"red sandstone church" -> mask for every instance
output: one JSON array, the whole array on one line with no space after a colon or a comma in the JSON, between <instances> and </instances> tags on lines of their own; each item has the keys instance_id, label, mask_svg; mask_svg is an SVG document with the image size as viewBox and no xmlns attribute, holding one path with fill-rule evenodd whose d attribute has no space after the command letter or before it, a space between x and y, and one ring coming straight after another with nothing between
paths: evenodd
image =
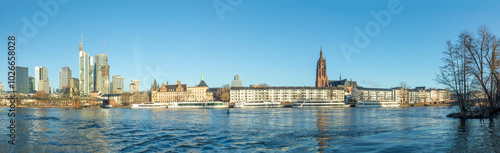
<instances>
[{"instance_id":1,"label":"red sandstone church","mask_svg":"<svg viewBox=\"0 0 500 153\"><path fill-rule=\"evenodd\" d=\"M316 81L315 86L318 87L346 87L350 93L351 89L352 91L352 88L357 86L357 83L354 81L349 81L346 79L342 79L340 75L340 77L338 81L336 80L328 80L327 72L326 67L326 61L323 57L322 47L321 49L320 47L320 57L317 62L316 77Z\"/></svg>"}]
</instances>

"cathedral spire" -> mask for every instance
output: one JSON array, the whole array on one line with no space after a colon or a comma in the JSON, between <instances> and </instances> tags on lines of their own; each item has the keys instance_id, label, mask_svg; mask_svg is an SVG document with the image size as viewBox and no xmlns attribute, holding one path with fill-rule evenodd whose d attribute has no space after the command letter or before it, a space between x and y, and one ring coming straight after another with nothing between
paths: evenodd
<instances>
[{"instance_id":1,"label":"cathedral spire","mask_svg":"<svg viewBox=\"0 0 500 153\"><path fill-rule=\"evenodd\" d=\"M339 81L342 80L341 74L340 72L340 76Z\"/></svg>"},{"instance_id":2,"label":"cathedral spire","mask_svg":"<svg viewBox=\"0 0 500 153\"><path fill-rule=\"evenodd\" d=\"M318 59L316 73L316 87L328 87L328 78L326 68L326 61L323 57L322 48L322 46L320 46L320 58Z\"/></svg>"},{"instance_id":3,"label":"cathedral spire","mask_svg":"<svg viewBox=\"0 0 500 153\"><path fill-rule=\"evenodd\" d=\"M204 80L203 75L203 71L201 74L201 80L203 81Z\"/></svg>"},{"instance_id":4,"label":"cathedral spire","mask_svg":"<svg viewBox=\"0 0 500 153\"><path fill-rule=\"evenodd\" d=\"M322 46L320 46L320 59L323 59Z\"/></svg>"}]
</instances>

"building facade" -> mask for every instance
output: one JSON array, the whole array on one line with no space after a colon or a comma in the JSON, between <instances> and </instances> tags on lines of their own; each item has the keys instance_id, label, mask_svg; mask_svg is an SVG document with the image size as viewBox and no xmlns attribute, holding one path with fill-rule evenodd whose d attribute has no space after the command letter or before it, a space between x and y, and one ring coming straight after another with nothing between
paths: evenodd
<instances>
[{"instance_id":1,"label":"building facade","mask_svg":"<svg viewBox=\"0 0 500 153\"><path fill-rule=\"evenodd\" d=\"M299 100L328 100L339 101L344 102L344 89L337 87L232 87L230 91L230 102L264 102L268 101L273 102L293 102Z\"/></svg>"},{"instance_id":2,"label":"building facade","mask_svg":"<svg viewBox=\"0 0 500 153\"><path fill-rule=\"evenodd\" d=\"M133 92L139 92L140 90L140 80L130 80L132 81L130 82L135 84L135 88ZM132 90L131 91L132 93Z\"/></svg>"},{"instance_id":3,"label":"building facade","mask_svg":"<svg viewBox=\"0 0 500 153\"><path fill-rule=\"evenodd\" d=\"M391 101L408 104L427 102L446 101L450 100L450 91L443 89L427 89L424 87L417 87L414 89L404 89L400 87L392 88L369 88L355 87L353 95L356 101Z\"/></svg>"},{"instance_id":4,"label":"building facade","mask_svg":"<svg viewBox=\"0 0 500 153\"><path fill-rule=\"evenodd\" d=\"M95 81L94 85L96 91L100 91L106 94L110 93L110 90L112 90L110 86L109 71L110 68L108 64L107 48L105 46L105 54L101 54L95 55L95 67L94 71L95 77L94 75Z\"/></svg>"},{"instance_id":5,"label":"building facade","mask_svg":"<svg viewBox=\"0 0 500 153\"><path fill-rule=\"evenodd\" d=\"M39 84L40 80L48 80L48 69L46 67L36 66L35 69L35 90L39 90ZM43 88L45 87L40 87Z\"/></svg>"},{"instance_id":6,"label":"building facade","mask_svg":"<svg viewBox=\"0 0 500 153\"><path fill-rule=\"evenodd\" d=\"M42 91L47 93L51 93L50 87L49 84L49 80L40 80L39 83L39 87L38 91Z\"/></svg>"},{"instance_id":7,"label":"building facade","mask_svg":"<svg viewBox=\"0 0 500 153\"><path fill-rule=\"evenodd\" d=\"M90 77L91 77L89 72L91 72L90 66L90 61L89 54L82 49L83 41L83 37L82 35L82 40L79 45L79 91L86 95L89 95L90 93L90 87L91 82L90 81Z\"/></svg>"},{"instance_id":8,"label":"building facade","mask_svg":"<svg viewBox=\"0 0 500 153\"><path fill-rule=\"evenodd\" d=\"M69 67L68 66L64 66L59 72L59 89L61 89L65 86L70 86L72 73Z\"/></svg>"},{"instance_id":9,"label":"building facade","mask_svg":"<svg viewBox=\"0 0 500 153\"><path fill-rule=\"evenodd\" d=\"M113 79L112 82L112 92L115 93L117 89L122 89L123 91L124 87L124 77L119 75L115 75L111 78Z\"/></svg>"},{"instance_id":10,"label":"building facade","mask_svg":"<svg viewBox=\"0 0 500 153\"><path fill-rule=\"evenodd\" d=\"M21 93L28 94L29 92L28 72L28 67L24 67L16 66L15 73L16 74L15 81L15 90L17 93Z\"/></svg>"},{"instance_id":11,"label":"building facade","mask_svg":"<svg viewBox=\"0 0 500 153\"><path fill-rule=\"evenodd\" d=\"M393 90L389 89L381 88L367 88L357 87L356 94L355 93L356 97L355 100L358 101L393 101Z\"/></svg>"},{"instance_id":12,"label":"building facade","mask_svg":"<svg viewBox=\"0 0 500 153\"><path fill-rule=\"evenodd\" d=\"M234 77L234 79L231 83L231 87L242 87L242 81L239 74L236 74Z\"/></svg>"},{"instance_id":13,"label":"building facade","mask_svg":"<svg viewBox=\"0 0 500 153\"><path fill-rule=\"evenodd\" d=\"M77 78L71 78L70 83L71 89L72 87L74 91L78 91L79 89L79 79Z\"/></svg>"},{"instance_id":14,"label":"building facade","mask_svg":"<svg viewBox=\"0 0 500 153\"><path fill-rule=\"evenodd\" d=\"M135 83L131 83L129 88L131 93L137 92L136 91L136 87Z\"/></svg>"},{"instance_id":15,"label":"building facade","mask_svg":"<svg viewBox=\"0 0 500 153\"><path fill-rule=\"evenodd\" d=\"M159 103L167 103L172 102L185 101L186 99L186 93L187 89L186 84L181 84L180 79L179 81L178 79L177 84L172 85L166 84L162 84L158 93L157 94L157 99Z\"/></svg>"},{"instance_id":16,"label":"building facade","mask_svg":"<svg viewBox=\"0 0 500 153\"><path fill-rule=\"evenodd\" d=\"M33 93L38 89L35 89L35 78L31 76L28 77L29 87L29 93Z\"/></svg>"},{"instance_id":17,"label":"building facade","mask_svg":"<svg viewBox=\"0 0 500 153\"><path fill-rule=\"evenodd\" d=\"M193 87L187 87L186 96L187 101L192 102L200 102L213 101L213 94L214 93L210 92L208 85L204 82L203 73L201 76L201 80L199 84Z\"/></svg>"}]
</instances>

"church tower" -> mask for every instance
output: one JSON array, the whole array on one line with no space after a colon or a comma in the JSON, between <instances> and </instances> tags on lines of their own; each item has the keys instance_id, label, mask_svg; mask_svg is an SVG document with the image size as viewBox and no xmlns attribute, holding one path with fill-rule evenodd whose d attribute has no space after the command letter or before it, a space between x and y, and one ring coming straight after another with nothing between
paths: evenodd
<instances>
[{"instance_id":1,"label":"church tower","mask_svg":"<svg viewBox=\"0 0 500 153\"><path fill-rule=\"evenodd\" d=\"M317 62L316 79L316 87L328 87L328 78L326 68L326 61L323 57L322 48L320 48L320 57Z\"/></svg>"}]
</instances>

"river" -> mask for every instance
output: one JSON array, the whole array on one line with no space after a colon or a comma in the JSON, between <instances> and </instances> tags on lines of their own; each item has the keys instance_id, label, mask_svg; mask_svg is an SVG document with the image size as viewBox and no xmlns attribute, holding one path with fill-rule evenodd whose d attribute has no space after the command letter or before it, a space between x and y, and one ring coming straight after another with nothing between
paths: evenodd
<instances>
[{"instance_id":1,"label":"river","mask_svg":"<svg viewBox=\"0 0 500 153\"><path fill-rule=\"evenodd\" d=\"M230 109L230 114L224 109L97 109L45 108L16 108L16 145L7 144L9 123L7 113L8 108L1 108L0 123L2 140L0 144L2 152L170 152L211 152L215 151L222 152L500 152L500 123L498 119L477 120L479 119L463 120L444 117L453 111L445 107L403 107L398 108L276 108L254 109Z\"/></svg>"}]
</instances>

